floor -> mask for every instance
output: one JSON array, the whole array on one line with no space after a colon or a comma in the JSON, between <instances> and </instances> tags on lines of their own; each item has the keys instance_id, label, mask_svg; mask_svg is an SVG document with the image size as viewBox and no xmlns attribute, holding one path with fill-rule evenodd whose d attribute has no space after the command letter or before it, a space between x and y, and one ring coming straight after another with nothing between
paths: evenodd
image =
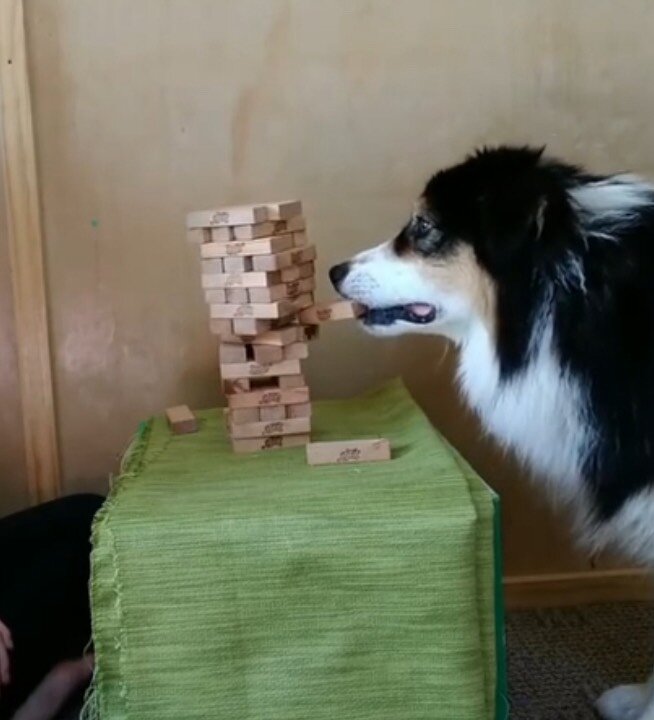
<instances>
[{"instance_id":1,"label":"floor","mask_svg":"<svg viewBox=\"0 0 654 720\"><path fill-rule=\"evenodd\" d=\"M644 680L654 666L654 603L620 603L541 611L513 612L507 618L508 676L511 709L510 720L596 720L597 716L592 708L593 700L605 690L614 685Z\"/></svg>"}]
</instances>

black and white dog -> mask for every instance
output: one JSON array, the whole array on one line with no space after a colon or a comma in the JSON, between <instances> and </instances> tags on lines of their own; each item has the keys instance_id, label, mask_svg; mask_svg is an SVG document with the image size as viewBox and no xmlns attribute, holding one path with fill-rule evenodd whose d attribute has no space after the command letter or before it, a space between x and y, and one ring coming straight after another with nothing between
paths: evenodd
<instances>
[{"instance_id":1,"label":"black and white dog","mask_svg":"<svg viewBox=\"0 0 654 720\"><path fill-rule=\"evenodd\" d=\"M491 434L528 464L556 496L572 508L580 541L593 552L611 545L642 564L654 566L654 186L628 175L598 176L543 156L541 149L501 147L482 151L430 178L410 220L395 237L331 269L330 278L340 294L365 306L361 322L374 335L391 336L412 332L444 335L459 346L459 380L463 392ZM610 720L654 720L654 677L647 685L623 686L606 692L598 701L599 711Z\"/></svg>"}]
</instances>

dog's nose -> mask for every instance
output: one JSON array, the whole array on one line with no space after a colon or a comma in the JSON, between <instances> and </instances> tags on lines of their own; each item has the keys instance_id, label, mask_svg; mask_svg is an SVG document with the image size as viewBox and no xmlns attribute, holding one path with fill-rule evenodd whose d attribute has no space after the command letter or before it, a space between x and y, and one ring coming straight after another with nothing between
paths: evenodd
<instances>
[{"instance_id":1,"label":"dog's nose","mask_svg":"<svg viewBox=\"0 0 654 720\"><path fill-rule=\"evenodd\" d=\"M329 276L332 283L335 289L339 291L339 286L348 274L350 267L349 261L333 266L329 271Z\"/></svg>"}]
</instances>

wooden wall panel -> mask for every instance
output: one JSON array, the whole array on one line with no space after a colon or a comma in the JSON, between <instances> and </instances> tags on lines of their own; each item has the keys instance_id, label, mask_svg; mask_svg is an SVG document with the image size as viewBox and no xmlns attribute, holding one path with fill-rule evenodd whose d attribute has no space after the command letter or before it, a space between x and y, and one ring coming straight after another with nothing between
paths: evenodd
<instances>
[{"instance_id":1,"label":"wooden wall panel","mask_svg":"<svg viewBox=\"0 0 654 720\"><path fill-rule=\"evenodd\" d=\"M319 247L319 293L328 296L328 265L389 235L401 225L422 182L433 170L484 142L546 142L550 150L600 170L626 167L654 175L654 88L648 74L654 60L654 4L634 0L628 13L612 0L458 2L426 0L399 2L275 0L27 0L27 17L47 251L55 365L66 489L99 487L138 420L175 402L205 407L218 401L214 345L206 331L206 312L199 289L197 250L184 244L183 217L188 210L221 203L299 196L305 201L311 237ZM453 390L451 357L439 364L444 346L428 341L378 342L344 324L327 328L308 361L309 375L316 396L351 394L392 374L402 374L430 416L504 495L508 572L552 572L589 567L569 546L562 519L550 512L516 466L500 457L461 406Z\"/></svg>"}]
</instances>

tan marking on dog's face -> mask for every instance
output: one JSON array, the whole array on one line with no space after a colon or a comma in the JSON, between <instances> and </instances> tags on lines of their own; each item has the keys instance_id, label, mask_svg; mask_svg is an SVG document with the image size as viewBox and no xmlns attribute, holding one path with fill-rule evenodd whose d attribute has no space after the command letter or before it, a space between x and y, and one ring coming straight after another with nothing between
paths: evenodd
<instances>
[{"instance_id":1,"label":"tan marking on dog's face","mask_svg":"<svg viewBox=\"0 0 654 720\"><path fill-rule=\"evenodd\" d=\"M410 261L420 264L422 274L428 278L429 282L443 290L467 299L471 308L482 320L492 337L495 337L496 327L497 290L495 283L489 274L480 266L471 247L461 242L456 250L442 258L428 258L416 256Z\"/></svg>"}]
</instances>

